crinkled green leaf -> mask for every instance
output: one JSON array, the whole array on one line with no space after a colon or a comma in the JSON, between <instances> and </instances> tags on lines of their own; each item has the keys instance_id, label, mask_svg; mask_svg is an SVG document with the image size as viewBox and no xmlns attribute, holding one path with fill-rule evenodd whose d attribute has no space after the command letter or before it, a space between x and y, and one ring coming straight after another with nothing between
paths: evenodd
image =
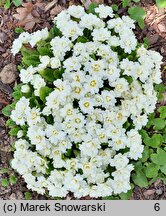
<instances>
[{"instance_id":1,"label":"crinkled green leaf","mask_svg":"<svg viewBox=\"0 0 166 216\"><path fill-rule=\"evenodd\" d=\"M23 46L22 46L21 50L20 50L23 57L27 57L36 55L36 56L40 54L35 50L31 48Z\"/></svg>"},{"instance_id":2,"label":"crinkled green leaf","mask_svg":"<svg viewBox=\"0 0 166 216\"><path fill-rule=\"evenodd\" d=\"M6 127L7 125L10 129L11 128L17 124L11 119L8 119L6 122Z\"/></svg>"},{"instance_id":3,"label":"crinkled green leaf","mask_svg":"<svg viewBox=\"0 0 166 216\"><path fill-rule=\"evenodd\" d=\"M17 180L17 178L13 175L12 174L9 178L9 181L11 185L16 184Z\"/></svg>"},{"instance_id":4,"label":"crinkled green leaf","mask_svg":"<svg viewBox=\"0 0 166 216\"><path fill-rule=\"evenodd\" d=\"M77 42L85 43L89 41L88 40L85 36L80 36L77 38Z\"/></svg>"},{"instance_id":5,"label":"crinkled green leaf","mask_svg":"<svg viewBox=\"0 0 166 216\"><path fill-rule=\"evenodd\" d=\"M144 150L142 154L142 158L139 160L142 162L146 162L148 159L150 155L150 151L148 146L146 146L145 145Z\"/></svg>"},{"instance_id":6,"label":"crinkled green leaf","mask_svg":"<svg viewBox=\"0 0 166 216\"><path fill-rule=\"evenodd\" d=\"M54 73L54 69L48 68L45 69L41 71L39 71L40 75L47 81L53 82L55 80Z\"/></svg>"},{"instance_id":7,"label":"crinkled green leaf","mask_svg":"<svg viewBox=\"0 0 166 216\"><path fill-rule=\"evenodd\" d=\"M149 115L148 118L148 122L146 126L148 128L149 128L153 125L153 121L155 117L155 113L153 113Z\"/></svg>"},{"instance_id":8,"label":"crinkled green leaf","mask_svg":"<svg viewBox=\"0 0 166 216\"><path fill-rule=\"evenodd\" d=\"M151 157L150 156L152 162L159 165L165 165L166 163L166 151L165 151L160 148L158 149L156 154L152 154Z\"/></svg>"},{"instance_id":9,"label":"crinkled green leaf","mask_svg":"<svg viewBox=\"0 0 166 216\"><path fill-rule=\"evenodd\" d=\"M156 0L156 3L157 7L161 8L165 8L166 6L166 0Z\"/></svg>"},{"instance_id":10,"label":"crinkled green leaf","mask_svg":"<svg viewBox=\"0 0 166 216\"><path fill-rule=\"evenodd\" d=\"M159 118L155 118L153 121L155 131L156 130L162 130L166 125L166 121L163 119Z\"/></svg>"},{"instance_id":11,"label":"crinkled green leaf","mask_svg":"<svg viewBox=\"0 0 166 216\"><path fill-rule=\"evenodd\" d=\"M98 4L94 3L91 3L88 8L87 11L89 13L95 14L95 8L98 7Z\"/></svg>"},{"instance_id":12,"label":"crinkled green leaf","mask_svg":"<svg viewBox=\"0 0 166 216\"><path fill-rule=\"evenodd\" d=\"M34 65L34 67L39 65L40 62L39 57L38 55L27 55L29 56L24 56L22 59L22 63L26 66L28 67L32 65L33 67Z\"/></svg>"},{"instance_id":13,"label":"crinkled green leaf","mask_svg":"<svg viewBox=\"0 0 166 216\"><path fill-rule=\"evenodd\" d=\"M4 8L7 9L9 9L11 5L11 1L9 0L5 0Z\"/></svg>"},{"instance_id":14,"label":"crinkled green leaf","mask_svg":"<svg viewBox=\"0 0 166 216\"><path fill-rule=\"evenodd\" d=\"M160 114L160 118L165 119L166 117L166 106L161 106L158 110Z\"/></svg>"},{"instance_id":15,"label":"crinkled green leaf","mask_svg":"<svg viewBox=\"0 0 166 216\"><path fill-rule=\"evenodd\" d=\"M132 0L122 0L122 5L123 7L127 7L131 1Z\"/></svg>"},{"instance_id":16,"label":"crinkled green leaf","mask_svg":"<svg viewBox=\"0 0 166 216\"><path fill-rule=\"evenodd\" d=\"M32 198L31 193L30 192L26 192L24 193L25 197L25 200L31 200Z\"/></svg>"},{"instance_id":17,"label":"crinkled green leaf","mask_svg":"<svg viewBox=\"0 0 166 216\"><path fill-rule=\"evenodd\" d=\"M144 143L149 146L155 148L156 148L161 144L162 140L162 135L160 134L154 134L150 139L150 137L143 139Z\"/></svg>"},{"instance_id":18,"label":"crinkled green leaf","mask_svg":"<svg viewBox=\"0 0 166 216\"><path fill-rule=\"evenodd\" d=\"M111 6L114 11L117 12L118 10L118 5L116 4L112 4Z\"/></svg>"},{"instance_id":19,"label":"crinkled green leaf","mask_svg":"<svg viewBox=\"0 0 166 216\"><path fill-rule=\"evenodd\" d=\"M40 55L45 56L43 55L47 55L51 57L52 57L52 53L50 49L51 48L39 46L38 45L37 49Z\"/></svg>"},{"instance_id":20,"label":"crinkled green leaf","mask_svg":"<svg viewBox=\"0 0 166 216\"><path fill-rule=\"evenodd\" d=\"M1 180L1 184L3 187L7 187L9 184L8 180L7 179L3 179Z\"/></svg>"},{"instance_id":21,"label":"crinkled green leaf","mask_svg":"<svg viewBox=\"0 0 166 216\"><path fill-rule=\"evenodd\" d=\"M166 164L161 166L160 167L161 172L165 174L166 176Z\"/></svg>"},{"instance_id":22,"label":"crinkled green leaf","mask_svg":"<svg viewBox=\"0 0 166 216\"><path fill-rule=\"evenodd\" d=\"M155 86L155 90L157 93L157 97L159 101L162 101L164 97L163 94L165 92L166 88L163 84L156 84Z\"/></svg>"},{"instance_id":23,"label":"crinkled green leaf","mask_svg":"<svg viewBox=\"0 0 166 216\"><path fill-rule=\"evenodd\" d=\"M17 134L20 129L20 127L16 127L12 128L9 132L10 136L17 136Z\"/></svg>"},{"instance_id":24,"label":"crinkled green leaf","mask_svg":"<svg viewBox=\"0 0 166 216\"><path fill-rule=\"evenodd\" d=\"M147 178L152 178L157 177L160 166L156 164L152 163L149 163L145 169L145 173Z\"/></svg>"},{"instance_id":25,"label":"crinkled green leaf","mask_svg":"<svg viewBox=\"0 0 166 216\"><path fill-rule=\"evenodd\" d=\"M21 5L22 5L23 1L24 0L12 0L14 5L17 7Z\"/></svg>"},{"instance_id":26,"label":"crinkled green leaf","mask_svg":"<svg viewBox=\"0 0 166 216\"><path fill-rule=\"evenodd\" d=\"M144 26L144 20L146 16L146 14L145 10L141 7L132 7L128 9L128 12L131 18L137 21L141 29L142 28L143 30Z\"/></svg>"},{"instance_id":27,"label":"crinkled green leaf","mask_svg":"<svg viewBox=\"0 0 166 216\"><path fill-rule=\"evenodd\" d=\"M122 201L123 200L129 200L132 195L132 190L130 190L126 193L123 193L119 194L119 195Z\"/></svg>"},{"instance_id":28,"label":"crinkled green leaf","mask_svg":"<svg viewBox=\"0 0 166 216\"><path fill-rule=\"evenodd\" d=\"M11 105L8 105L2 109L3 116L4 115L8 117L12 114L11 113L12 109L13 111L13 104L9 104Z\"/></svg>"},{"instance_id":29,"label":"crinkled green leaf","mask_svg":"<svg viewBox=\"0 0 166 216\"><path fill-rule=\"evenodd\" d=\"M41 100L45 102L45 98L54 90L46 86L45 87L41 87L40 90L39 95Z\"/></svg>"},{"instance_id":30,"label":"crinkled green leaf","mask_svg":"<svg viewBox=\"0 0 166 216\"><path fill-rule=\"evenodd\" d=\"M15 33L19 34L25 31L23 30L25 29L18 27L16 29L15 27L15 31L14 29Z\"/></svg>"},{"instance_id":31,"label":"crinkled green leaf","mask_svg":"<svg viewBox=\"0 0 166 216\"><path fill-rule=\"evenodd\" d=\"M132 175L132 179L134 183L140 187L147 187L148 185L148 181L146 175L142 172L144 171L138 171Z\"/></svg>"}]
</instances>

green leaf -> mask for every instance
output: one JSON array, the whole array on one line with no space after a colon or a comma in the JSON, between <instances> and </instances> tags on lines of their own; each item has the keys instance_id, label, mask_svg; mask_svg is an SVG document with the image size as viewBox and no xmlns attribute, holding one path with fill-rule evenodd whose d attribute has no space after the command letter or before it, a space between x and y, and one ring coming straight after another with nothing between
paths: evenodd
<instances>
[{"instance_id":1,"label":"green leaf","mask_svg":"<svg viewBox=\"0 0 166 216\"><path fill-rule=\"evenodd\" d=\"M33 48L29 48L28 46L28 48L24 46L22 46L21 51L21 53L23 57L27 57L31 55L39 55L39 53L35 50Z\"/></svg>"},{"instance_id":2,"label":"green leaf","mask_svg":"<svg viewBox=\"0 0 166 216\"><path fill-rule=\"evenodd\" d=\"M39 46L38 48L37 46L37 49L39 53L39 54L43 56L43 55L47 55L51 57L52 55L52 54L51 50L47 47L43 47Z\"/></svg>"},{"instance_id":3,"label":"green leaf","mask_svg":"<svg viewBox=\"0 0 166 216\"><path fill-rule=\"evenodd\" d=\"M144 150L142 154L142 158L140 159L141 163L142 161L143 163L147 161L150 155L150 151L148 146L146 146L145 145Z\"/></svg>"},{"instance_id":4,"label":"green leaf","mask_svg":"<svg viewBox=\"0 0 166 216\"><path fill-rule=\"evenodd\" d=\"M6 127L7 125L10 129L11 128L17 124L11 119L8 119L6 122Z\"/></svg>"},{"instance_id":5,"label":"green leaf","mask_svg":"<svg viewBox=\"0 0 166 216\"><path fill-rule=\"evenodd\" d=\"M12 94L12 95L15 100L19 100L22 96L22 92L20 91L14 91Z\"/></svg>"},{"instance_id":6,"label":"green leaf","mask_svg":"<svg viewBox=\"0 0 166 216\"><path fill-rule=\"evenodd\" d=\"M146 138L143 140L145 144L154 148L156 148L161 144L162 140L162 135L160 134L155 134L150 138Z\"/></svg>"},{"instance_id":7,"label":"green leaf","mask_svg":"<svg viewBox=\"0 0 166 216\"><path fill-rule=\"evenodd\" d=\"M4 115L8 117L11 115L11 112L13 109L12 105L10 105L12 104L8 105L2 109L3 116Z\"/></svg>"},{"instance_id":8,"label":"green leaf","mask_svg":"<svg viewBox=\"0 0 166 216\"><path fill-rule=\"evenodd\" d=\"M89 13L95 14L95 8L98 7L98 4L94 3L91 3L88 8L87 11Z\"/></svg>"},{"instance_id":9,"label":"green leaf","mask_svg":"<svg viewBox=\"0 0 166 216\"><path fill-rule=\"evenodd\" d=\"M166 125L166 121L164 119L156 118L153 120L154 128L156 130L162 130Z\"/></svg>"},{"instance_id":10,"label":"green leaf","mask_svg":"<svg viewBox=\"0 0 166 216\"><path fill-rule=\"evenodd\" d=\"M156 0L156 3L157 7L161 8L165 8L166 6L166 0Z\"/></svg>"},{"instance_id":11,"label":"green leaf","mask_svg":"<svg viewBox=\"0 0 166 216\"><path fill-rule=\"evenodd\" d=\"M137 3L141 1L139 0L133 0L133 2Z\"/></svg>"},{"instance_id":12,"label":"green leaf","mask_svg":"<svg viewBox=\"0 0 166 216\"><path fill-rule=\"evenodd\" d=\"M132 0L122 0L122 7L127 7L131 1Z\"/></svg>"},{"instance_id":13,"label":"green leaf","mask_svg":"<svg viewBox=\"0 0 166 216\"><path fill-rule=\"evenodd\" d=\"M160 118L165 119L166 117L166 106L161 106L158 110L160 114Z\"/></svg>"},{"instance_id":14,"label":"green leaf","mask_svg":"<svg viewBox=\"0 0 166 216\"><path fill-rule=\"evenodd\" d=\"M119 200L119 197L117 196L105 196L107 197L102 197L102 200Z\"/></svg>"},{"instance_id":15,"label":"green leaf","mask_svg":"<svg viewBox=\"0 0 166 216\"><path fill-rule=\"evenodd\" d=\"M0 170L0 174L9 174L9 172L10 172L8 168L3 168L1 169Z\"/></svg>"},{"instance_id":16,"label":"green leaf","mask_svg":"<svg viewBox=\"0 0 166 216\"><path fill-rule=\"evenodd\" d=\"M146 176L143 172L144 171L139 171L137 172L132 175L132 179L136 185L138 185L140 187L147 187L148 186L148 182Z\"/></svg>"},{"instance_id":17,"label":"green leaf","mask_svg":"<svg viewBox=\"0 0 166 216\"><path fill-rule=\"evenodd\" d=\"M132 190L130 190L126 193L123 193L119 194L119 195L122 201L123 200L129 200L132 195Z\"/></svg>"},{"instance_id":18,"label":"green leaf","mask_svg":"<svg viewBox=\"0 0 166 216\"><path fill-rule=\"evenodd\" d=\"M24 56L22 59L22 63L26 66L28 67L32 65L33 67L34 65L34 67L39 65L40 61L39 59L39 55L27 55L29 56Z\"/></svg>"},{"instance_id":19,"label":"green leaf","mask_svg":"<svg viewBox=\"0 0 166 216\"><path fill-rule=\"evenodd\" d=\"M166 152L160 148L158 149L157 150L157 154L152 154L151 157L150 156L152 162L158 165L165 165L166 163Z\"/></svg>"},{"instance_id":20,"label":"green leaf","mask_svg":"<svg viewBox=\"0 0 166 216\"><path fill-rule=\"evenodd\" d=\"M60 30L56 27L56 25L52 28L51 29L49 33L49 39L51 39L57 36L62 36L62 34Z\"/></svg>"},{"instance_id":21,"label":"green leaf","mask_svg":"<svg viewBox=\"0 0 166 216\"><path fill-rule=\"evenodd\" d=\"M164 97L163 94L165 91L166 87L162 84L156 84L155 86L155 90L157 93L157 97L159 101L162 101Z\"/></svg>"},{"instance_id":22,"label":"green leaf","mask_svg":"<svg viewBox=\"0 0 166 216\"><path fill-rule=\"evenodd\" d=\"M13 0L13 4L17 7L21 5L22 5L23 1L21 0Z\"/></svg>"},{"instance_id":23,"label":"green leaf","mask_svg":"<svg viewBox=\"0 0 166 216\"><path fill-rule=\"evenodd\" d=\"M53 82L55 80L54 73L54 69L48 68L45 69L40 71L39 70L40 75L47 81Z\"/></svg>"},{"instance_id":24,"label":"green leaf","mask_svg":"<svg viewBox=\"0 0 166 216\"><path fill-rule=\"evenodd\" d=\"M146 126L148 129L153 125L153 121L155 117L155 113L153 113L149 115L148 118L148 122Z\"/></svg>"},{"instance_id":25,"label":"green leaf","mask_svg":"<svg viewBox=\"0 0 166 216\"><path fill-rule=\"evenodd\" d=\"M85 36L80 36L77 38L77 42L85 43L89 41L88 40Z\"/></svg>"},{"instance_id":26,"label":"green leaf","mask_svg":"<svg viewBox=\"0 0 166 216\"><path fill-rule=\"evenodd\" d=\"M17 180L17 178L13 175L12 174L9 178L10 183L11 185L16 184Z\"/></svg>"},{"instance_id":27,"label":"green leaf","mask_svg":"<svg viewBox=\"0 0 166 216\"><path fill-rule=\"evenodd\" d=\"M3 179L1 180L1 184L3 187L7 187L9 184L8 180L7 179Z\"/></svg>"},{"instance_id":28,"label":"green leaf","mask_svg":"<svg viewBox=\"0 0 166 216\"><path fill-rule=\"evenodd\" d=\"M165 174L166 176L166 163L164 166L163 164L160 168L161 172Z\"/></svg>"},{"instance_id":29,"label":"green leaf","mask_svg":"<svg viewBox=\"0 0 166 216\"><path fill-rule=\"evenodd\" d=\"M45 98L54 90L50 88L46 86L47 87L41 87L40 90L39 95L41 100L44 102L46 101Z\"/></svg>"},{"instance_id":30,"label":"green leaf","mask_svg":"<svg viewBox=\"0 0 166 216\"><path fill-rule=\"evenodd\" d=\"M9 132L9 135L12 136L17 136L17 134L20 129L20 127L14 127L16 128L12 128Z\"/></svg>"},{"instance_id":31,"label":"green leaf","mask_svg":"<svg viewBox=\"0 0 166 216\"><path fill-rule=\"evenodd\" d=\"M9 9L11 5L11 4L10 0L6 0L4 6L5 9Z\"/></svg>"},{"instance_id":32,"label":"green leaf","mask_svg":"<svg viewBox=\"0 0 166 216\"><path fill-rule=\"evenodd\" d=\"M144 19L141 18L141 17L137 20L138 22L138 24L141 29L144 29L145 25L144 23Z\"/></svg>"},{"instance_id":33,"label":"green leaf","mask_svg":"<svg viewBox=\"0 0 166 216\"><path fill-rule=\"evenodd\" d=\"M152 178L157 177L160 166L156 164L152 163L149 163L147 167L145 169L145 173L147 178Z\"/></svg>"},{"instance_id":34,"label":"green leaf","mask_svg":"<svg viewBox=\"0 0 166 216\"><path fill-rule=\"evenodd\" d=\"M147 49L148 48L150 44L150 42L148 38L146 37L143 38L144 45Z\"/></svg>"},{"instance_id":35,"label":"green leaf","mask_svg":"<svg viewBox=\"0 0 166 216\"><path fill-rule=\"evenodd\" d=\"M23 30L25 29L18 27L16 29L15 27L15 31L14 29L15 33L19 34L25 31Z\"/></svg>"},{"instance_id":36,"label":"green leaf","mask_svg":"<svg viewBox=\"0 0 166 216\"><path fill-rule=\"evenodd\" d=\"M113 10L113 11L117 12L118 10L118 5L116 4L112 4L111 6Z\"/></svg>"},{"instance_id":37,"label":"green leaf","mask_svg":"<svg viewBox=\"0 0 166 216\"><path fill-rule=\"evenodd\" d=\"M149 136L146 130L143 129L139 131L139 132L143 139L145 139L149 138Z\"/></svg>"},{"instance_id":38,"label":"green leaf","mask_svg":"<svg viewBox=\"0 0 166 216\"><path fill-rule=\"evenodd\" d=\"M144 9L140 7L132 7L128 9L128 12L131 18L137 21L141 29L142 28L143 30L144 26L144 20L146 16L146 13Z\"/></svg>"},{"instance_id":39,"label":"green leaf","mask_svg":"<svg viewBox=\"0 0 166 216\"><path fill-rule=\"evenodd\" d=\"M30 192L26 192L24 193L25 197L25 200L31 200L32 198L31 193Z\"/></svg>"}]
</instances>

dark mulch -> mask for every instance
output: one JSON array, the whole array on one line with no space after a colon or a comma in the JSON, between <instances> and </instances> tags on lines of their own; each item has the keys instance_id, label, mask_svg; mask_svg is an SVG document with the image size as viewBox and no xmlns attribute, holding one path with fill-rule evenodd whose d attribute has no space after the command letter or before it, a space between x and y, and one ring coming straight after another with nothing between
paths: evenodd
<instances>
[{"instance_id":1,"label":"dark mulch","mask_svg":"<svg viewBox=\"0 0 166 216\"><path fill-rule=\"evenodd\" d=\"M5 84L0 81L0 168L9 168L9 174L0 174L0 178L6 178L13 174L18 178L17 184L4 188L0 186L0 199L24 199L24 193L28 191L28 190L24 181L20 176L10 169L10 161L12 157L11 145L13 141L8 135L8 130L5 125L6 119L1 113L1 109L6 105L10 103L12 99L11 95L12 89L18 82L17 78L15 81L10 84ZM163 79L163 83L166 84L166 70L164 70L164 66L166 66L166 9L157 9L154 3L154 0L141 0L140 5L144 7L147 12L146 25L144 30L136 29L136 34L138 39L142 42L145 37L149 38L150 44L150 48L157 51L161 53L163 57L163 70L162 75ZM18 20L15 19L13 15L16 14L16 8L12 6L10 10L6 10L2 7L0 7L0 71L7 65L11 63L16 64L20 63L20 56L13 57L10 52L13 40L18 36L13 30L18 26ZM36 0L38 1L31 1L35 4L37 2L39 3L33 7L32 14L36 22L33 28L28 29L31 32L46 27L51 28L51 18L66 7L71 4L81 4L81 2L77 0L68 1L66 0L59 0L55 5L55 1L49 0L51 1ZM165 185L159 180L147 188L143 188L135 187L132 199L138 200L155 199L166 199L166 192ZM97 0L92 2L98 2L108 4L116 3L120 5L121 0ZM34 192L31 192L32 199L36 200L43 199L48 199L48 197L38 195ZM118 12L121 15L126 14L126 9L120 8ZM74 199L73 194L69 194L66 198L67 200ZM93 199L89 197L85 197L81 199ZM162 104L166 104L166 97L165 99ZM23 23L19 24L24 27Z\"/></svg>"}]
</instances>

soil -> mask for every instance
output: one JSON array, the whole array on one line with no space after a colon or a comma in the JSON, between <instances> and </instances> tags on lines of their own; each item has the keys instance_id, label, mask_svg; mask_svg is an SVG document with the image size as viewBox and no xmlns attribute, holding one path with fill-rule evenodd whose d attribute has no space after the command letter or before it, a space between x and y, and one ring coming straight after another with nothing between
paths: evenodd
<instances>
[{"instance_id":1,"label":"soil","mask_svg":"<svg viewBox=\"0 0 166 216\"><path fill-rule=\"evenodd\" d=\"M30 32L46 27L50 28L52 24L51 19L62 10L72 4L82 4L81 1L75 0L70 1L64 0L52 0L48 1L40 0L32 1L33 5L27 7L30 11L30 24L27 25L27 17L17 13L20 11L13 4L10 9L6 10L1 6L0 9L0 73L4 72L5 65L7 67L19 64L20 60L20 55L13 56L10 51L13 40L19 35L15 32L15 28L21 27ZM0 184L0 199L7 200L19 199L21 200L25 199L25 192L30 192L31 196L33 200L48 199L52 199L49 197L43 196L28 190L24 181L21 176L14 172L10 167L10 162L12 158L12 148L13 138L8 136L8 130L5 125L6 119L2 114L1 109L12 101L12 96L11 96L13 87L19 83L15 70L10 70L12 80L9 81L7 76L6 83L0 75L0 170L6 168L8 173L0 173L0 178L7 178L12 175L17 176L17 183L4 188ZM137 27L136 34L138 39L141 43L145 37L149 39L150 45L150 49L160 52L163 57L162 74L164 84L166 84L166 69L163 68L166 66L166 9L158 9L155 5L153 0L141 0L140 5L146 10L147 14L144 31ZM140 188L136 186L131 199L138 200L153 200L166 199L166 185L163 184L161 180L158 180L148 188ZM104 3L108 5L115 4L120 5L121 0L93 0L93 2ZM120 8L118 12L121 15L126 14L126 9ZM66 198L68 200L74 199L73 194L69 194ZM90 0L83 1L86 7L90 1ZM80 199L93 199L89 197L84 197ZM166 96L162 104L166 104ZM21 18L19 20L15 18ZM31 2L29 1L23 1L26 2Z\"/></svg>"}]
</instances>

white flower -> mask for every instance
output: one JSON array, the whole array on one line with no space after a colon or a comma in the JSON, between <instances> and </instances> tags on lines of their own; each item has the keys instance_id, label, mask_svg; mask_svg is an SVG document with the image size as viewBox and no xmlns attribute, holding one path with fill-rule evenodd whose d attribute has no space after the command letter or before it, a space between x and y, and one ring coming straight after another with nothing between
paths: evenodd
<instances>
[{"instance_id":1,"label":"white flower","mask_svg":"<svg viewBox=\"0 0 166 216\"><path fill-rule=\"evenodd\" d=\"M30 91L30 86L26 84L27 85L23 85L21 88L21 92L25 93L29 93Z\"/></svg>"},{"instance_id":2,"label":"white flower","mask_svg":"<svg viewBox=\"0 0 166 216\"><path fill-rule=\"evenodd\" d=\"M33 107L33 108L29 110L30 111L26 113L27 117L27 121L29 125L34 125L38 123L38 121L39 123L41 118L40 115L41 113L39 108L37 108Z\"/></svg>"},{"instance_id":3,"label":"white flower","mask_svg":"<svg viewBox=\"0 0 166 216\"><path fill-rule=\"evenodd\" d=\"M60 60L56 57L52 57L50 60L50 64L52 69L56 69L60 67L61 65Z\"/></svg>"},{"instance_id":4,"label":"white flower","mask_svg":"<svg viewBox=\"0 0 166 216\"><path fill-rule=\"evenodd\" d=\"M108 6L100 5L96 8L95 7L95 12L98 13L99 13L99 17L102 18L107 18L108 16L112 18L114 16L112 8Z\"/></svg>"},{"instance_id":5,"label":"white flower","mask_svg":"<svg viewBox=\"0 0 166 216\"><path fill-rule=\"evenodd\" d=\"M98 29L94 29L92 33L93 39L95 41L105 41L109 39L111 35L111 32L106 28L102 28Z\"/></svg>"},{"instance_id":6,"label":"white flower","mask_svg":"<svg viewBox=\"0 0 166 216\"><path fill-rule=\"evenodd\" d=\"M20 74L21 75L19 75L22 82L25 83L31 82L33 79L33 75L37 72L36 69L31 66L30 66L26 69L21 69Z\"/></svg>"},{"instance_id":7,"label":"white flower","mask_svg":"<svg viewBox=\"0 0 166 216\"><path fill-rule=\"evenodd\" d=\"M48 31L48 29L46 28L44 29L40 30L42 31L39 30L33 33L32 34L29 41L30 45L33 47L41 40L43 40L47 38L49 34Z\"/></svg>"},{"instance_id":8,"label":"white flower","mask_svg":"<svg viewBox=\"0 0 166 216\"><path fill-rule=\"evenodd\" d=\"M77 18L81 18L85 13L84 8L80 6L77 6L73 5L68 8L68 13L72 16Z\"/></svg>"},{"instance_id":9,"label":"white flower","mask_svg":"<svg viewBox=\"0 0 166 216\"><path fill-rule=\"evenodd\" d=\"M15 55L19 52L22 47L22 46L24 43L28 43L30 38L30 34L28 32L24 32L20 34L19 37L15 40L14 40L11 51L13 55Z\"/></svg>"},{"instance_id":10,"label":"white flower","mask_svg":"<svg viewBox=\"0 0 166 216\"><path fill-rule=\"evenodd\" d=\"M83 113L92 113L94 109L93 106L93 100L90 98L84 98L79 101L79 105Z\"/></svg>"}]
</instances>

